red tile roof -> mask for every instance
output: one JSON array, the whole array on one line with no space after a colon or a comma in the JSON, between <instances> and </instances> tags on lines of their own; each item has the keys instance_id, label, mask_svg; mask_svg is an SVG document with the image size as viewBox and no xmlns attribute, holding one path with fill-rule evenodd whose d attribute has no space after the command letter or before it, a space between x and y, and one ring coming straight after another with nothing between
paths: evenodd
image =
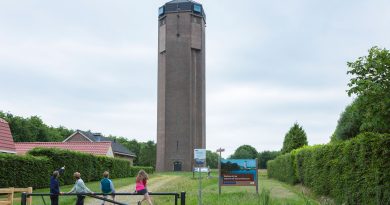
<instances>
[{"instance_id":1,"label":"red tile roof","mask_svg":"<svg viewBox=\"0 0 390 205\"><path fill-rule=\"evenodd\" d=\"M0 119L0 152L15 153L15 147L14 143L9 126L8 122L1 118Z\"/></svg>"},{"instance_id":2,"label":"red tile roof","mask_svg":"<svg viewBox=\"0 0 390 205\"><path fill-rule=\"evenodd\" d=\"M63 149L88 153L95 155L111 156L113 155L107 155L111 147L111 142L89 142L80 141L76 142L31 142L15 143L16 150L17 154L23 155L24 154L30 150L36 147L54 148L58 148Z\"/></svg>"}]
</instances>

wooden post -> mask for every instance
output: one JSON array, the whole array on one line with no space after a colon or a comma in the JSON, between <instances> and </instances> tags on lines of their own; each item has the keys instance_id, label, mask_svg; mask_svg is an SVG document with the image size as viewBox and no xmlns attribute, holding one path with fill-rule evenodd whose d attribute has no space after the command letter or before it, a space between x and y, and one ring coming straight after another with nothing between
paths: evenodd
<instances>
[{"instance_id":1,"label":"wooden post","mask_svg":"<svg viewBox=\"0 0 390 205\"><path fill-rule=\"evenodd\" d=\"M0 189L0 194L7 194L7 200L5 201L0 201L0 204L3 205L12 205L13 203L14 189L15 188L12 187L8 188Z\"/></svg>"}]
</instances>

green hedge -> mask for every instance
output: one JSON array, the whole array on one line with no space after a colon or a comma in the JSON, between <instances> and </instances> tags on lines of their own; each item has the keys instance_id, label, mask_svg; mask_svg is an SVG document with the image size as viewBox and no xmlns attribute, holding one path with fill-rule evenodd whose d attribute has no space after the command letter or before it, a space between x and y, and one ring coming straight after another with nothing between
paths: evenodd
<instances>
[{"instance_id":1,"label":"green hedge","mask_svg":"<svg viewBox=\"0 0 390 205\"><path fill-rule=\"evenodd\" d=\"M51 148L35 148L28 153L34 156L45 156L51 159L53 165L53 169L57 169L65 165L66 169L64 175L60 178L62 184L74 184L73 173L77 171L81 173L81 177L85 182L92 181L96 181L101 179L104 171L110 171L110 178L121 178L135 176L138 172L140 168L138 167L131 167L129 161L122 159L110 158L103 156L98 156L77 152L59 149ZM146 170L149 174L153 172L153 168L149 167L141 167Z\"/></svg>"},{"instance_id":2,"label":"green hedge","mask_svg":"<svg viewBox=\"0 0 390 205\"><path fill-rule=\"evenodd\" d=\"M15 155L11 154L5 154L1 153L0 156L0 188L11 187L27 187L31 186L35 188L40 188L48 186L48 177L52 169L52 163L48 158L44 157L22 156Z\"/></svg>"},{"instance_id":3,"label":"green hedge","mask_svg":"<svg viewBox=\"0 0 390 205\"><path fill-rule=\"evenodd\" d=\"M85 182L92 181L97 181L101 179L104 171L110 171L110 178L117 178L132 177L136 175L140 169L144 169L148 173L153 173L154 171L153 167L131 167L129 162L125 160L106 157L104 156L96 156L89 154L52 148L35 148L29 152L27 156L21 156L9 154L0 154L0 187L24 187L43 188L49 186L49 178L53 171L65 165L65 173L60 177L61 185L72 184L74 183L73 173L77 171L81 173L81 177Z\"/></svg>"},{"instance_id":4,"label":"green hedge","mask_svg":"<svg viewBox=\"0 0 390 205\"><path fill-rule=\"evenodd\" d=\"M299 182L310 188L317 194L329 196L335 200L337 204L390 204L390 134L384 134L364 133L351 140L340 143L301 148L290 153L279 157L274 160L268 162L268 176L274 178L293 184Z\"/></svg>"}]
</instances>

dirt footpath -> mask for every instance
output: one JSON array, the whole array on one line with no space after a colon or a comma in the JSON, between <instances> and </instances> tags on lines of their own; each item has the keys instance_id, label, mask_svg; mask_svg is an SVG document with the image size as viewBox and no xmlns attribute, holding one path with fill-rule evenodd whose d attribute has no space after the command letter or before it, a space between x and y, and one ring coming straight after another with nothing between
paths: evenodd
<instances>
[{"instance_id":1,"label":"dirt footpath","mask_svg":"<svg viewBox=\"0 0 390 205\"><path fill-rule=\"evenodd\" d=\"M170 183L175 179L179 177L180 176L163 175L165 176L160 176L154 177L148 181L148 191L153 192L154 192L165 185L166 184ZM131 205L133 205L137 203L137 201L142 200L143 196L135 195L122 195L114 197L117 202L118 201ZM134 192L135 188L135 182L127 186L119 188L116 188L116 192L120 193L123 192L127 193L130 192ZM102 201L100 200L95 199L87 197L85 203L87 205L101 205ZM104 203L107 205L111 205L111 203ZM143 204L147 204L145 201ZM109 195L109 199L111 199L110 197Z\"/></svg>"}]
</instances>

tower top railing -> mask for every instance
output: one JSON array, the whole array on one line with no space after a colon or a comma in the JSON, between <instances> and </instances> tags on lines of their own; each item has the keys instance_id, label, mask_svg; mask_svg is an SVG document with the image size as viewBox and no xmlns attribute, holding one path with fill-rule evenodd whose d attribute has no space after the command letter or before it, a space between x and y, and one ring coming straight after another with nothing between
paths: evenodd
<instances>
[{"instance_id":1,"label":"tower top railing","mask_svg":"<svg viewBox=\"0 0 390 205\"><path fill-rule=\"evenodd\" d=\"M166 4L160 7L159 8L159 17L163 16L168 13L187 12L191 12L198 15L202 16L205 20L206 18L206 17L202 4L198 3L194 1L186 0L175 0L173 1L167 2Z\"/></svg>"}]
</instances>

